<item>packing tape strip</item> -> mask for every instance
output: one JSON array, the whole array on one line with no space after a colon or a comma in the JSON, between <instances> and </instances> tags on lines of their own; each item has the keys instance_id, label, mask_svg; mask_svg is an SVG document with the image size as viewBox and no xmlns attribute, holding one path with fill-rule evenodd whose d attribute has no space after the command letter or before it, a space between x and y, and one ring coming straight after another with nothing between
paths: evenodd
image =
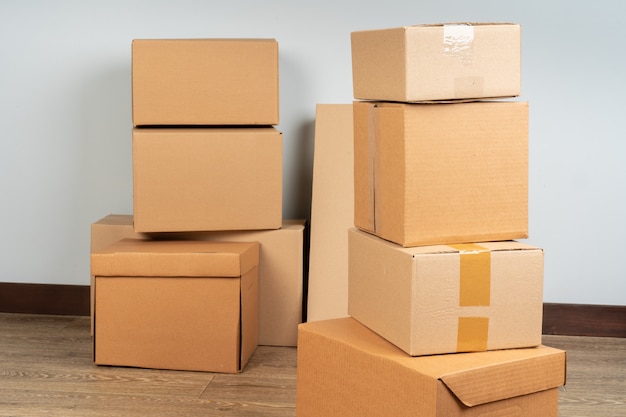
<instances>
[{"instance_id":1,"label":"packing tape strip","mask_svg":"<svg viewBox=\"0 0 626 417\"><path fill-rule=\"evenodd\" d=\"M491 272L491 253L489 249L476 244L454 244L450 246L460 251L459 303L460 307L481 306L490 306ZM489 321L489 317L458 317L457 352L487 351Z\"/></svg>"},{"instance_id":2,"label":"packing tape strip","mask_svg":"<svg viewBox=\"0 0 626 417\"><path fill-rule=\"evenodd\" d=\"M457 345L456 350L458 352L466 352L487 351L489 318L487 317L459 317L458 320Z\"/></svg>"},{"instance_id":3,"label":"packing tape strip","mask_svg":"<svg viewBox=\"0 0 626 417\"><path fill-rule=\"evenodd\" d=\"M472 48L474 37L474 27L470 24L445 24L443 27L443 51L444 55L450 57L458 59L462 64L471 64L473 60L473 53Z\"/></svg>"},{"instance_id":4,"label":"packing tape strip","mask_svg":"<svg viewBox=\"0 0 626 417\"><path fill-rule=\"evenodd\" d=\"M455 245L447 245L460 251L460 264L459 301L459 306L490 306L491 274L491 253L488 249L476 244L457 244Z\"/></svg>"}]
</instances>

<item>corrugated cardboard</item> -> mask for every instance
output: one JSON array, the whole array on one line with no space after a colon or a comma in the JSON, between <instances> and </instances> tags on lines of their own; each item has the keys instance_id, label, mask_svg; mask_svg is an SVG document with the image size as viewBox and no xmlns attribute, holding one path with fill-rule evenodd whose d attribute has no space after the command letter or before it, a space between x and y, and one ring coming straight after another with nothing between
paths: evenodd
<instances>
[{"instance_id":1,"label":"corrugated cardboard","mask_svg":"<svg viewBox=\"0 0 626 417\"><path fill-rule=\"evenodd\" d=\"M411 357L352 318L342 318L302 324L299 329L297 376L296 414L300 417L377 417L381 416L410 417L558 417L558 387L565 383L566 355L564 351L544 346L535 348L417 357Z\"/></svg>"},{"instance_id":2,"label":"corrugated cardboard","mask_svg":"<svg viewBox=\"0 0 626 417\"><path fill-rule=\"evenodd\" d=\"M259 245L255 242L250 243L189 241L156 241L136 239L123 239L91 255L92 274L95 278L95 313L94 360L96 364L166 369L235 373L242 370L256 348L258 339L258 275Z\"/></svg>"},{"instance_id":3,"label":"corrugated cardboard","mask_svg":"<svg viewBox=\"0 0 626 417\"><path fill-rule=\"evenodd\" d=\"M541 342L543 301L543 251L539 248L514 241L492 242L448 246L444 245L405 248L356 229L350 229L349 234L349 314L411 355L424 355L538 346Z\"/></svg>"},{"instance_id":4,"label":"corrugated cardboard","mask_svg":"<svg viewBox=\"0 0 626 417\"><path fill-rule=\"evenodd\" d=\"M90 237L90 253L96 252L124 238L147 238L145 234L136 233L133 228L133 215L128 215L110 214L91 224ZM91 335L93 336L94 332L95 292L95 277L91 274L90 287L90 304L91 326Z\"/></svg>"},{"instance_id":5,"label":"corrugated cardboard","mask_svg":"<svg viewBox=\"0 0 626 417\"><path fill-rule=\"evenodd\" d=\"M355 226L391 241L406 246L518 239L528 237L528 104L524 102L481 102L446 104L412 104L373 102L354 102Z\"/></svg>"},{"instance_id":6,"label":"corrugated cardboard","mask_svg":"<svg viewBox=\"0 0 626 417\"><path fill-rule=\"evenodd\" d=\"M348 253L347 230L354 226L354 185L353 120L351 104L318 104L316 108L315 138L312 191L310 261L309 270L307 320L313 321L347 316L348 272Z\"/></svg>"},{"instance_id":7,"label":"corrugated cardboard","mask_svg":"<svg viewBox=\"0 0 626 417\"><path fill-rule=\"evenodd\" d=\"M202 240L218 242L259 242L260 247L259 258L259 345L282 346L297 346L297 325L302 322L303 310L304 238L305 220L284 220L281 228L276 230L181 233L153 234L146 235L134 232L132 215L121 215L111 214L92 224L91 229L92 253L123 238L152 238L166 240ZM92 280L92 303L95 298L93 292L95 286Z\"/></svg>"},{"instance_id":8,"label":"corrugated cardboard","mask_svg":"<svg viewBox=\"0 0 626 417\"><path fill-rule=\"evenodd\" d=\"M278 125L279 119L278 43L273 39L135 39L132 44L132 101L134 126L153 125Z\"/></svg>"},{"instance_id":9,"label":"corrugated cardboard","mask_svg":"<svg viewBox=\"0 0 626 417\"><path fill-rule=\"evenodd\" d=\"M259 128L187 128L160 129L152 128L133 128L134 229L138 232L168 232L278 229L282 223L282 133L271 127Z\"/></svg>"},{"instance_id":10,"label":"corrugated cardboard","mask_svg":"<svg viewBox=\"0 0 626 417\"><path fill-rule=\"evenodd\" d=\"M463 23L456 24L419 25L386 29L359 31L351 33L352 51L353 85L354 97L358 99L383 100L407 102L519 96L521 87L521 28L518 24L498 23Z\"/></svg>"}]
</instances>

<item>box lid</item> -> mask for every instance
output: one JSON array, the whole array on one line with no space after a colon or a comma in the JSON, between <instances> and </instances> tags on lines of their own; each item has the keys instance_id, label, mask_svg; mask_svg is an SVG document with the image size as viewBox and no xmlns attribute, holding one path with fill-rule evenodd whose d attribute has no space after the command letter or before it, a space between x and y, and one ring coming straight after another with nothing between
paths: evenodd
<instances>
[{"instance_id":1,"label":"box lid","mask_svg":"<svg viewBox=\"0 0 626 417\"><path fill-rule=\"evenodd\" d=\"M225 242L166 240L149 240L126 238L91 254L91 273L95 276L163 276L170 277L174 276L197 277L239 277L258 264L259 252L259 242Z\"/></svg>"},{"instance_id":2,"label":"box lid","mask_svg":"<svg viewBox=\"0 0 626 417\"><path fill-rule=\"evenodd\" d=\"M300 330L313 332L366 354L373 360L394 363L410 373L428 376L433 380L441 381L459 401L469 407L559 387L565 383L565 368L566 352L542 345L534 348L517 349L412 357L404 352L351 317L302 324Z\"/></svg>"}]
</instances>

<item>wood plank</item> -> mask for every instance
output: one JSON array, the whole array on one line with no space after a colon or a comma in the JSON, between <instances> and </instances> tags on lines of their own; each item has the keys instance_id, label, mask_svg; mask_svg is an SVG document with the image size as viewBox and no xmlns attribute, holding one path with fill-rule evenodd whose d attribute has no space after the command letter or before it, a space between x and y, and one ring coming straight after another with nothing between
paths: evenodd
<instances>
[{"instance_id":1,"label":"wood plank","mask_svg":"<svg viewBox=\"0 0 626 417\"><path fill-rule=\"evenodd\" d=\"M546 335L542 337L544 344L565 350L567 354L567 383L559 392L559 416L584 417L621 417L626 416L626 338L610 338L580 337L553 335Z\"/></svg>"},{"instance_id":2,"label":"wood plank","mask_svg":"<svg viewBox=\"0 0 626 417\"><path fill-rule=\"evenodd\" d=\"M155 415L167 417L222 416L226 415L271 417L276 416L286 417L295 415L296 377L297 352L295 348L259 347L242 373L236 375L95 366L91 360L90 322L88 317L65 317L38 315L0 314L0 416L26 417L79 415L86 417ZM626 415L626 338L588 337L544 335L544 344L566 350L568 355L567 384L559 393L560 416L622 417Z\"/></svg>"}]
</instances>

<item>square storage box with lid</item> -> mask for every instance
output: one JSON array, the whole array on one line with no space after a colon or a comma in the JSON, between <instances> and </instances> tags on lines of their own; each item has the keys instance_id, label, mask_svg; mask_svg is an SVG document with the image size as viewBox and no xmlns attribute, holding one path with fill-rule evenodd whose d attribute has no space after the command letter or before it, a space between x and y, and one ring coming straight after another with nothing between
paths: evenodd
<instances>
[{"instance_id":1,"label":"square storage box with lid","mask_svg":"<svg viewBox=\"0 0 626 417\"><path fill-rule=\"evenodd\" d=\"M307 323L300 325L297 365L296 413L298 417L384 417L558 417L558 387L565 383L566 353L558 349L542 346L536 348L460 354L411 357L350 317Z\"/></svg>"},{"instance_id":2,"label":"square storage box with lid","mask_svg":"<svg viewBox=\"0 0 626 417\"><path fill-rule=\"evenodd\" d=\"M417 356L424 355L538 346L541 342L543 305L543 251L539 248L515 241L487 242L474 244L442 245L406 248L352 228L349 232L349 279L348 310L349 314L409 354Z\"/></svg>"},{"instance_id":3,"label":"square storage box with lid","mask_svg":"<svg viewBox=\"0 0 626 417\"><path fill-rule=\"evenodd\" d=\"M278 43L273 39L135 39L132 44L132 113L134 126L159 125L278 125L279 118Z\"/></svg>"},{"instance_id":4,"label":"square storage box with lid","mask_svg":"<svg viewBox=\"0 0 626 417\"><path fill-rule=\"evenodd\" d=\"M355 226L404 246L517 239L526 238L528 234L528 105L524 102L482 102L447 104L412 104L373 102L354 102Z\"/></svg>"},{"instance_id":5,"label":"square storage box with lid","mask_svg":"<svg viewBox=\"0 0 626 417\"><path fill-rule=\"evenodd\" d=\"M134 227L136 232L170 232L279 229L282 223L282 134L273 127L249 128L133 128L133 165Z\"/></svg>"},{"instance_id":6,"label":"square storage box with lid","mask_svg":"<svg viewBox=\"0 0 626 417\"><path fill-rule=\"evenodd\" d=\"M408 102L520 96L521 82L521 29L519 25L506 23L457 23L451 24L419 25L385 29L357 31L351 34L354 99L361 99Z\"/></svg>"},{"instance_id":7,"label":"square storage box with lid","mask_svg":"<svg viewBox=\"0 0 626 417\"><path fill-rule=\"evenodd\" d=\"M95 364L149 368L235 373L242 370L256 348L258 341L258 271L259 243L223 243L199 241L150 241L126 238L91 254L92 274L95 278L94 357Z\"/></svg>"},{"instance_id":8,"label":"square storage box with lid","mask_svg":"<svg viewBox=\"0 0 626 417\"><path fill-rule=\"evenodd\" d=\"M307 226L305 220L284 220L281 229L213 232L161 233L142 234L134 232L132 215L110 214L91 224L91 251L95 252L123 238L129 238L173 240L198 240L232 242L259 242L260 247L259 262L259 345L284 346L297 346L297 325L302 322L305 273L304 268L304 243ZM92 290L95 288L92 277ZM345 279L347 288L347 272Z\"/></svg>"}]
</instances>

